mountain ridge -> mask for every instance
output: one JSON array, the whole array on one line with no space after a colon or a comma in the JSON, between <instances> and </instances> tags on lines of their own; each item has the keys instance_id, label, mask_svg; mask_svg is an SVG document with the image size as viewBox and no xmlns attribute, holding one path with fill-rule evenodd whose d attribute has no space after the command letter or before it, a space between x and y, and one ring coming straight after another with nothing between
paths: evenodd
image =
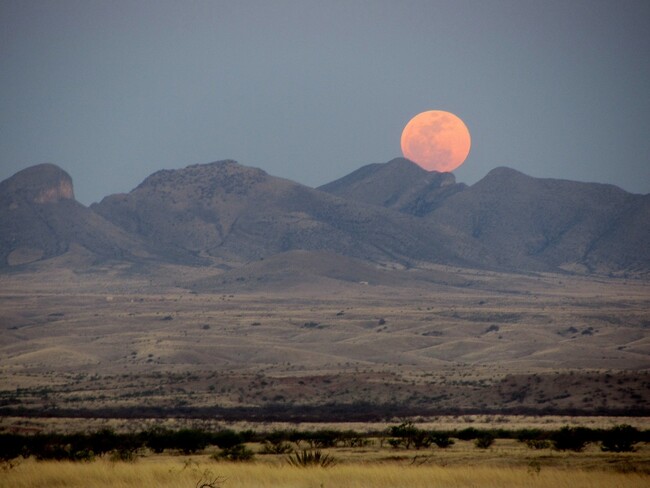
<instances>
[{"instance_id":1,"label":"mountain ridge","mask_svg":"<svg viewBox=\"0 0 650 488\"><path fill-rule=\"evenodd\" d=\"M457 183L452 173L427 172L406 159L399 158L366 166L316 189L228 160L154 172L128 193L109 195L88 208L75 201L71 177L57 166L49 164L30 167L0 183L1 266L8 267L35 262L66 253L75 242L95 255L98 262L112 259L134 261L145 259L176 264L238 266L258 259L293 251L328 252L381 265L416 266L425 263L515 271L566 271L584 273L630 273L645 275L650 271L650 253L643 244L650 240L650 195L634 195L612 185L530 177L511 168L497 167L472 186Z\"/></svg>"}]
</instances>

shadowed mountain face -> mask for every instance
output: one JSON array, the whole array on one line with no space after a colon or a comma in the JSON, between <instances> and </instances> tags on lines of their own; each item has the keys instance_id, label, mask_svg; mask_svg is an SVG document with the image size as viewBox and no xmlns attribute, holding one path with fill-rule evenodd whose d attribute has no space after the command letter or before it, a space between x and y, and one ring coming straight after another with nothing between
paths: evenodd
<instances>
[{"instance_id":1,"label":"shadowed mountain face","mask_svg":"<svg viewBox=\"0 0 650 488\"><path fill-rule=\"evenodd\" d=\"M458 239L457 255L467 261L495 268L515 270L567 270L606 273L615 271L647 272L650 268L650 252L647 245L650 240L650 197L630 194L614 186L552 179L532 178L509 168L497 168L471 187L456 183L451 174L425 171L405 159L396 159L387 163L369 165L320 188L325 191L359 201L391 208L436 223L448 237Z\"/></svg>"},{"instance_id":2,"label":"shadowed mountain face","mask_svg":"<svg viewBox=\"0 0 650 488\"><path fill-rule=\"evenodd\" d=\"M397 213L390 210L336 197L286 180L270 176L261 170L242 166L232 161L222 161L204 165L195 165L179 170L156 172L128 194L109 196L90 208L125 230L138 235L164 250L165 254L181 261L191 255L197 261L215 258L231 261L246 261L292 250L327 250L338 254L379 262L409 262L420 260L439 262L458 262L452 250L454 246L437 228L435 223Z\"/></svg>"},{"instance_id":3,"label":"shadowed mountain face","mask_svg":"<svg viewBox=\"0 0 650 488\"><path fill-rule=\"evenodd\" d=\"M68 174L53 164L43 164L28 168L0 183L0 267L24 264L64 254L76 245L86 249L99 258L110 259L120 259L138 255L142 257L148 255L138 240L111 224L89 209L74 200L72 181Z\"/></svg>"},{"instance_id":4,"label":"shadowed mountain face","mask_svg":"<svg viewBox=\"0 0 650 488\"><path fill-rule=\"evenodd\" d=\"M615 186L562 180L532 178L509 168L496 168L480 181L462 192L452 196L427 217L463 236L471 238L475 243L464 251L464 257L472 260L479 259L494 266L513 269L529 269L550 270L560 268L573 270L605 272L624 269L637 270L650 268L650 254L643 240L650 238L647 197L630 194Z\"/></svg>"},{"instance_id":5,"label":"shadowed mountain face","mask_svg":"<svg viewBox=\"0 0 650 488\"><path fill-rule=\"evenodd\" d=\"M387 163L370 164L344 177L319 187L320 190L352 200L390 208L415 216L422 216L428 214L440 205L445 199L454 194L465 189L466 185L456 183L453 173L428 172L409 160L401 158L397 158Z\"/></svg>"}]
</instances>

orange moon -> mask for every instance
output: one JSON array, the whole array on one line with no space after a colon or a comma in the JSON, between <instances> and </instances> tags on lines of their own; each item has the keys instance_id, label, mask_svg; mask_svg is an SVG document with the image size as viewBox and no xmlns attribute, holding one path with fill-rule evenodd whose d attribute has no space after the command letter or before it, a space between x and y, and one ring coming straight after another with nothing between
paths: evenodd
<instances>
[{"instance_id":1,"label":"orange moon","mask_svg":"<svg viewBox=\"0 0 650 488\"><path fill-rule=\"evenodd\" d=\"M462 165L469 154L471 143L469 130L460 118L450 112L435 110L423 112L412 118L404 127L401 137L401 147L403 156L429 171L450 172Z\"/></svg>"}]
</instances>

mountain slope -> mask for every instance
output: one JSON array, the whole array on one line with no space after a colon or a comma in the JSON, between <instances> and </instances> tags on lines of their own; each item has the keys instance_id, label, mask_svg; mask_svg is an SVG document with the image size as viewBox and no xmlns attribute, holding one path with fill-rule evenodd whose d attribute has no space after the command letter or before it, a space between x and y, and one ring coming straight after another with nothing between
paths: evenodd
<instances>
[{"instance_id":1,"label":"mountain slope","mask_svg":"<svg viewBox=\"0 0 650 488\"><path fill-rule=\"evenodd\" d=\"M591 271L609 271L627 269L650 269L650 253L643 243L650 236L647 197L631 194L611 185L578 182L563 180L534 178L508 168L496 168L480 181L464 191L452 196L427 217L450 230L454 234L471 238L474 243L461 252L467 259L487 262L494 266L515 269L581 269Z\"/></svg>"},{"instance_id":2,"label":"mountain slope","mask_svg":"<svg viewBox=\"0 0 650 488\"><path fill-rule=\"evenodd\" d=\"M229 160L154 173L128 194L110 195L89 209L75 201L71 177L53 164L30 167L0 183L0 266L15 266L61 255L76 249L86 249L92 261L123 260L133 262L145 258L162 263L239 265L289 251L321 251L381 264L417 265L424 262L515 271L567 271L645 275L650 272L650 195L634 195L609 185L530 177L509 168L497 168L472 187L456 184L452 174L425 171L405 159L397 159L385 164L369 165L316 190Z\"/></svg>"},{"instance_id":3,"label":"mountain slope","mask_svg":"<svg viewBox=\"0 0 650 488\"><path fill-rule=\"evenodd\" d=\"M64 171L53 164L42 164L25 169L0 183L0 266L13 266L37 261L66 253L76 245L86 249L98 260L145 257L150 254L139 240L121 230L75 200L71 177Z\"/></svg>"},{"instance_id":4,"label":"mountain slope","mask_svg":"<svg viewBox=\"0 0 650 488\"><path fill-rule=\"evenodd\" d=\"M454 245L433 223L385 209L340 198L283 179L270 176L261 170L240 165L233 161L222 161L209 164L190 166L184 169L160 171L147 178L129 194L110 195L90 208L127 231L134 233L162 249L173 260L190 253L196 260L216 258L228 261L246 261L292 250L327 250L343 255L379 262L409 262L421 260L440 262L458 262L453 251Z\"/></svg>"},{"instance_id":5,"label":"mountain slope","mask_svg":"<svg viewBox=\"0 0 650 488\"><path fill-rule=\"evenodd\" d=\"M429 213L440 205L445 199L454 194L465 189L466 185L456 183L454 175L450 173L430 172L425 170L405 158L397 158L385 163L379 163L367 165L339 179L319 187L320 190L352 200L394 209L415 216L422 216Z\"/></svg>"}]
</instances>

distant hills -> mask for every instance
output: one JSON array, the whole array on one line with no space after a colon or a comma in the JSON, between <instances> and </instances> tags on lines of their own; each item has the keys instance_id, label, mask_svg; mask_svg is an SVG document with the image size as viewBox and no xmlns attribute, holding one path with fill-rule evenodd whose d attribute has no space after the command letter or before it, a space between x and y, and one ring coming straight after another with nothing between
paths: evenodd
<instances>
[{"instance_id":1,"label":"distant hills","mask_svg":"<svg viewBox=\"0 0 650 488\"><path fill-rule=\"evenodd\" d=\"M93 262L117 261L225 266L228 270L254 265L254 272L273 280L285 266L277 256L295 256L303 269L321 269L324 261L339 275L344 270L377 265L407 268L429 263L513 271L560 271L646 275L650 267L650 195L636 195L608 185L529 177L509 168L497 168L473 186L457 183L451 173L427 172L401 157L386 163L369 165L316 190L228 160L153 173L128 194L111 195L88 208L75 201L71 178L62 169L49 164L30 167L0 183L0 267L22 266L81 249L93 256ZM355 261L335 263L337 256ZM224 280L237 279L233 270ZM358 279L354 272L345 279Z\"/></svg>"}]
</instances>

